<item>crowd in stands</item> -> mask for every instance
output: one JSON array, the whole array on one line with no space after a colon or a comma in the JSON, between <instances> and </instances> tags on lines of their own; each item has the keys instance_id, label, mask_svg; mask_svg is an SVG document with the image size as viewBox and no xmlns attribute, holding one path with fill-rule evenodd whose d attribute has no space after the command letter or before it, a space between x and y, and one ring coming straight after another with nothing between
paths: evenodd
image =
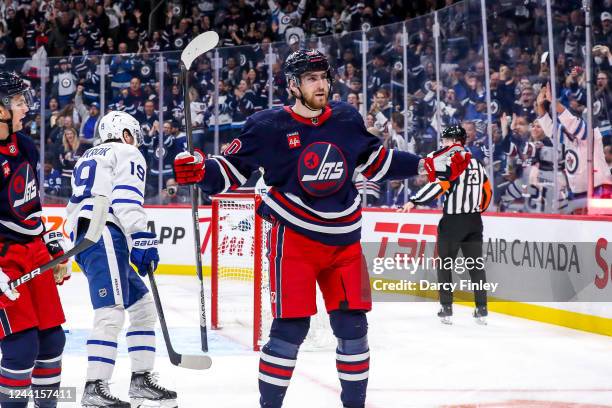
<instances>
[{"instance_id":1,"label":"crowd in stands","mask_svg":"<svg viewBox=\"0 0 612 408\"><path fill-rule=\"evenodd\" d=\"M146 144L141 148L149 164L147 198L152 201L185 202L185 192L173 185L171 161L185 146L183 98L179 78L178 53L197 34L214 28L221 36L219 78L216 85L213 53L197 60L191 72L190 98L195 143L208 154L215 150L214 135L217 128L220 147L238 135L246 117L259 110L290 103L281 66L286 55L301 47L317 48L329 55L335 70L331 99L349 102L363 113L367 128L389 147L424 154L437 148L439 127L460 123L468 133L468 147L474 156L494 167L496 206L507 211L574 211L586 190L575 178L586 165L583 153L586 100L585 47L585 21L579 2L553 2L554 39L557 106L551 99L547 27L543 0L503 0L487 6L493 148L489 149L480 2L474 0L409 2L405 0L351 1L292 1L258 0L169 2L152 16L149 1L44 1L4 0L0 5L0 68L18 71L33 84L35 102L27 129L36 140L45 127L45 189L48 196L65 197L70 196L70 175L77 159L95 140L95 126L103 111L123 110L135 115L142 124ZM595 192L600 197L612 196L612 133L609 125L612 114L612 1L593 1L593 125L596 129ZM357 179L368 205L398 207L427 181L417 176L406 184L397 182L379 184ZM552 147L552 131L547 120L555 108L560 118L562 148L556 153ZM436 79L434 9L440 25L439 83ZM366 30L367 47L365 80L363 84L362 30ZM554 181L548 173L556 168L558 197L551 199ZM405 68L403 23L408 30ZM45 100L41 100L41 78L45 78ZM157 190L160 176L165 190ZM409 79L404 85L404 67Z\"/></svg>"}]
</instances>

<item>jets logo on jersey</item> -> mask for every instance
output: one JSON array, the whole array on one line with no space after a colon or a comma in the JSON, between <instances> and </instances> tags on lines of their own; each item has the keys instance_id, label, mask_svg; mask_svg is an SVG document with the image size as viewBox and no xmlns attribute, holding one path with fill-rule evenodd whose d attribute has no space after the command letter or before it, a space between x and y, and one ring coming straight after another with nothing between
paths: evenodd
<instances>
[{"instance_id":1,"label":"jets logo on jersey","mask_svg":"<svg viewBox=\"0 0 612 408\"><path fill-rule=\"evenodd\" d=\"M23 220L31 213L32 208L39 203L39 198L37 192L37 184L35 174L32 166L28 163L24 163L14 172L9 185L9 198L13 212L17 217Z\"/></svg>"},{"instance_id":2,"label":"jets logo on jersey","mask_svg":"<svg viewBox=\"0 0 612 408\"><path fill-rule=\"evenodd\" d=\"M338 147L330 143L322 142L317 142L307 146L301 154L299 159L298 172L298 176L301 187L308 193L313 196L321 197L331 195L340 189L347 179L347 168L346 161L342 153Z\"/></svg>"},{"instance_id":3,"label":"jets logo on jersey","mask_svg":"<svg viewBox=\"0 0 612 408\"><path fill-rule=\"evenodd\" d=\"M301 145L300 137L298 132L288 133L287 136L288 144L290 149L292 149L300 147Z\"/></svg>"},{"instance_id":4,"label":"jets logo on jersey","mask_svg":"<svg viewBox=\"0 0 612 408\"><path fill-rule=\"evenodd\" d=\"M571 150L567 150L565 158L566 170L567 168L568 173L573 174L577 171L578 167L578 162L579 162L577 153L575 151Z\"/></svg>"}]
</instances>

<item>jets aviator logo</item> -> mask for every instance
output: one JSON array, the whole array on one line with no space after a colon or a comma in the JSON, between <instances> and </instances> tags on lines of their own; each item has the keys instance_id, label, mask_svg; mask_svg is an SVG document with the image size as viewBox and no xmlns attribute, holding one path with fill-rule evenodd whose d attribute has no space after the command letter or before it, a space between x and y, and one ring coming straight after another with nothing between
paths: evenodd
<instances>
[{"instance_id":1,"label":"jets aviator logo","mask_svg":"<svg viewBox=\"0 0 612 408\"><path fill-rule=\"evenodd\" d=\"M313 196L321 197L331 195L340 189L345 182L347 177L347 166L346 161L342 153L338 147L330 143L324 142L318 142L308 145L300 155L298 167L298 176L301 187L308 193Z\"/></svg>"}]
</instances>

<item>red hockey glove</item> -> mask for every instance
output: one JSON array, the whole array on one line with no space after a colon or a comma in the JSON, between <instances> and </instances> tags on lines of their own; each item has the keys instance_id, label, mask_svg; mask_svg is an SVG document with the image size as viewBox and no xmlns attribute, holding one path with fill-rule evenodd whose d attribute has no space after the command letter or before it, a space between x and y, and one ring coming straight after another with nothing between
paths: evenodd
<instances>
[{"instance_id":1,"label":"red hockey glove","mask_svg":"<svg viewBox=\"0 0 612 408\"><path fill-rule=\"evenodd\" d=\"M205 174L205 165L204 161L206 156L203 152L196 148L193 155L188 152L182 152L177 155L174 160L174 169L176 181L180 185L187 185L197 183L202 180Z\"/></svg>"},{"instance_id":2,"label":"red hockey glove","mask_svg":"<svg viewBox=\"0 0 612 408\"><path fill-rule=\"evenodd\" d=\"M68 250L67 245L62 233L59 231L56 230L47 232L43 236L43 240L45 243L48 251L52 258L55 259L63 255ZM56 266L53 271L55 281L57 285L61 285L71 277L71 263L69 260L65 260L64 262Z\"/></svg>"},{"instance_id":3,"label":"red hockey glove","mask_svg":"<svg viewBox=\"0 0 612 408\"><path fill-rule=\"evenodd\" d=\"M467 167L469 165L471 158L471 153L467 151L460 151L453 154L450 159L450 173L448 177L448 181L452 181L459 177Z\"/></svg>"},{"instance_id":4,"label":"red hockey glove","mask_svg":"<svg viewBox=\"0 0 612 408\"><path fill-rule=\"evenodd\" d=\"M453 180L459 176L469 163L471 156L460 144L453 144L455 145L445 147L429 154L427 156L424 160L424 168L430 182L434 181L438 178L442 180Z\"/></svg>"},{"instance_id":5,"label":"red hockey glove","mask_svg":"<svg viewBox=\"0 0 612 408\"><path fill-rule=\"evenodd\" d=\"M5 308L13 302L18 299L20 295L17 290L11 290L8 284L11 280L9 276L5 274L0 266L0 308Z\"/></svg>"}]
</instances>

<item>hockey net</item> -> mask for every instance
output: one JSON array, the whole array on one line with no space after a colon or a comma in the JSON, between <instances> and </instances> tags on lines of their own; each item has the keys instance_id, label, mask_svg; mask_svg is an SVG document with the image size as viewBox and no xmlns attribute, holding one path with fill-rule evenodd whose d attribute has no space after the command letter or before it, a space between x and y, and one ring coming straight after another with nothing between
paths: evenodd
<instances>
[{"instance_id":1,"label":"hockey net","mask_svg":"<svg viewBox=\"0 0 612 408\"><path fill-rule=\"evenodd\" d=\"M255 210L261 199L257 194L225 194L214 196L212 203L211 301L211 328L217 329L245 327L252 331L252 348L257 351L266 343L272 320L270 297L268 260L266 254L266 241L271 224L257 215ZM319 313L311 319L311 328L305 343L306 349L326 349L332 347L334 341L330 331L321 297L319 295L318 304Z\"/></svg>"}]
</instances>

